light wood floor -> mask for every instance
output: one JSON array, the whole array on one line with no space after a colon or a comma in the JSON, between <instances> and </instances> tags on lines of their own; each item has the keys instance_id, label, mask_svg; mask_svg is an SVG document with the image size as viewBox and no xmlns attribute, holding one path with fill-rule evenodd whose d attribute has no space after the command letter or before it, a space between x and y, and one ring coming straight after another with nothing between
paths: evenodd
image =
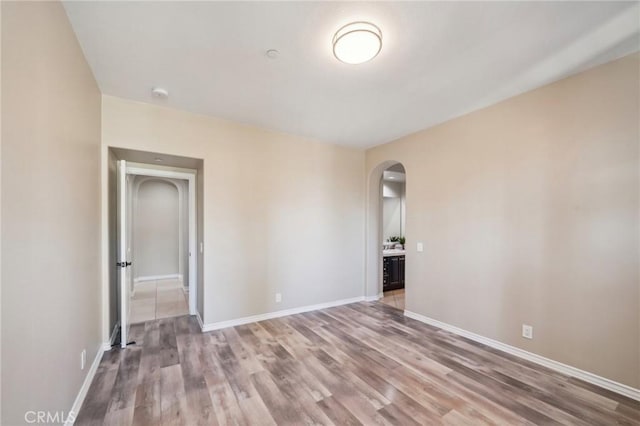
<instances>
[{"instance_id":1,"label":"light wood floor","mask_svg":"<svg viewBox=\"0 0 640 426\"><path fill-rule=\"evenodd\" d=\"M384 292L382 297L379 302L396 308L404 311L405 307L405 289L399 289L397 290L393 290Z\"/></svg>"},{"instance_id":2,"label":"light wood floor","mask_svg":"<svg viewBox=\"0 0 640 426\"><path fill-rule=\"evenodd\" d=\"M132 339L139 343L125 350L115 349L105 354L77 419L77 425L157 425L161 424L208 425L299 425L303 424L372 425L498 424L503 425L534 424L608 425L619 424L640 424L640 403L516 358L438 329L404 317L401 311L383 304L364 302L201 334L195 319L187 316L152 321L131 327Z\"/></svg>"}]
</instances>

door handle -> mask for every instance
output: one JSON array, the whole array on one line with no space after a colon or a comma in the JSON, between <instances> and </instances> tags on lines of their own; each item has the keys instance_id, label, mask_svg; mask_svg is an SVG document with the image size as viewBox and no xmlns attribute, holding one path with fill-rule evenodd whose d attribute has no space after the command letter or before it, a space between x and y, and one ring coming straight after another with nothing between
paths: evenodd
<instances>
[{"instance_id":1,"label":"door handle","mask_svg":"<svg viewBox=\"0 0 640 426\"><path fill-rule=\"evenodd\" d=\"M126 262L126 261L124 262L117 262L116 265L118 267L125 268L132 265L132 263L130 262Z\"/></svg>"}]
</instances>

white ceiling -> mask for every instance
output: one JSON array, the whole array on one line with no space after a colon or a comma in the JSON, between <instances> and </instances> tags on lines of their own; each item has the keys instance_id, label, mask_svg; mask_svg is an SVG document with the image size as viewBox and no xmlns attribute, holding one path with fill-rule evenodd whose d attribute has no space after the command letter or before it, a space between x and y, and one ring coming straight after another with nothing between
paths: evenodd
<instances>
[{"instance_id":1,"label":"white ceiling","mask_svg":"<svg viewBox=\"0 0 640 426\"><path fill-rule=\"evenodd\" d=\"M188 2L66 2L64 6L103 93L144 102L157 103L350 146L366 147L384 143L640 49L640 3L636 2ZM383 31L383 50L373 61L360 65L346 65L332 57L331 40L337 28L352 20L370 20ZM149 91L153 85L168 89L171 98L164 101L153 100ZM278 49L281 55L275 60L264 55L267 49Z\"/></svg>"}]
</instances>

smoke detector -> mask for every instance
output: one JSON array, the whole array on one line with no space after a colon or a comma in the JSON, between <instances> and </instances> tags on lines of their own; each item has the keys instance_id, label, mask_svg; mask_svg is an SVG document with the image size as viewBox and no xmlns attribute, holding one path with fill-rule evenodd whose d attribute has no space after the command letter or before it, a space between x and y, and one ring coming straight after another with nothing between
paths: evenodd
<instances>
[{"instance_id":1,"label":"smoke detector","mask_svg":"<svg viewBox=\"0 0 640 426\"><path fill-rule=\"evenodd\" d=\"M278 50L274 49L270 49L266 51L266 56L270 59L276 59L278 58L280 53Z\"/></svg>"},{"instance_id":2,"label":"smoke detector","mask_svg":"<svg viewBox=\"0 0 640 426\"><path fill-rule=\"evenodd\" d=\"M151 91L153 97L157 99L167 99L169 95L168 91L166 89L158 87L154 87Z\"/></svg>"}]
</instances>

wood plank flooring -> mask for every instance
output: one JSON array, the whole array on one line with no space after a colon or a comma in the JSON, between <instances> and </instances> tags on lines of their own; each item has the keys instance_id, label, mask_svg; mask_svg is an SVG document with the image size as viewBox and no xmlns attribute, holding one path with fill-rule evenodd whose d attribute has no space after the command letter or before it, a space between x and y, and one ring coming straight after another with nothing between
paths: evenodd
<instances>
[{"instance_id":1,"label":"wood plank flooring","mask_svg":"<svg viewBox=\"0 0 640 426\"><path fill-rule=\"evenodd\" d=\"M320 424L331 425L478 425L491 424L508 425L555 424L578 425L640 425L640 403L405 317L400 310L383 304L363 302L205 333L201 333L195 319L187 316L156 320L132 326L131 333L137 344L124 350L115 349L105 353L76 422L80 425L284 425Z\"/></svg>"}]
</instances>

